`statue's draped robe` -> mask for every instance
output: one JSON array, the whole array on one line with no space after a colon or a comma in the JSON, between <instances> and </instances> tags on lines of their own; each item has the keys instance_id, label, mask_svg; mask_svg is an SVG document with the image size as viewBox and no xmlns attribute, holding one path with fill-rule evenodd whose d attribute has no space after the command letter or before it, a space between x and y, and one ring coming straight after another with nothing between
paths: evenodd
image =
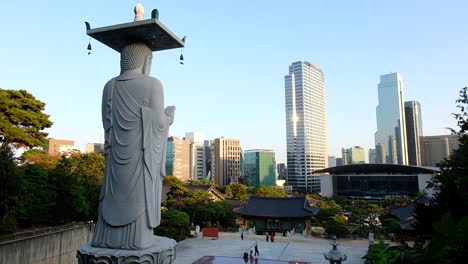
<instances>
[{"instance_id":1,"label":"statue's draped robe","mask_svg":"<svg viewBox=\"0 0 468 264\"><path fill-rule=\"evenodd\" d=\"M153 230L160 222L160 211L162 178L165 174L165 157L167 137L169 122L162 105L155 107L156 102L150 99L162 95L162 87L157 79L142 75L131 75L127 76L123 74L113 79L106 84L103 95L102 112L103 125L105 130L105 174L100 196L99 215L91 246L97 247L131 249L142 249L153 245L155 241Z\"/></svg>"}]
</instances>

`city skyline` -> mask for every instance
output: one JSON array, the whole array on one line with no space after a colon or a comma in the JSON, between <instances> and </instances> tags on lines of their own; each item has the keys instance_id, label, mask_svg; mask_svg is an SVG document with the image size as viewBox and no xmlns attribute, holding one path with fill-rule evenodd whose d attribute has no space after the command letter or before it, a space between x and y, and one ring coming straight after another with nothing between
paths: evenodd
<instances>
[{"instance_id":1,"label":"city skyline","mask_svg":"<svg viewBox=\"0 0 468 264\"><path fill-rule=\"evenodd\" d=\"M171 135L181 137L188 131L200 131L209 139L220 137L239 138L244 149L261 148L274 149L278 163L286 161L286 144L283 79L285 66L299 60L308 61L322 67L327 88L328 141L329 155L340 156L342 146L362 145L365 149L374 148L376 89L378 76L390 72L400 72L405 78L405 100L418 100L424 110L423 130L425 135L449 134L445 127L455 127L456 123L449 113L456 112L455 103L459 89L467 85L468 51L464 44L468 38L468 27L464 12L468 4L462 1L453 1L449 4L423 1L397 1L391 6L375 2L343 3L337 9L335 4L298 1L295 5L265 1L237 1L233 3L210 1L195 3L188 1L160 2L142 1L147 19L153 7L159 9L161 22L171 28L180 37L187 35L187 47L183 50L185 65L178 65L179 50L155 53L152 75L160 79L165 87L166 105L176 105L175 121L170 131ZM1 28L4 40L0 54L2 58L0 89L26 89L46 104L46 110L54 124L48 131L49 137L71 139L82 149L86 143L98 142L101 133L100 106L103 86L108 79L118 74L118 54L95 41L91 41L93 49L88 57L86 47L89 40L85 33L84 21L90 22L92 28L132 20L135 1L128 1L116 4L112 1L67 3L65 9L60 1L4 3L1 10L0 23L8 25L15 20L15 26ZM22 44L34 42L30 48Z\"/></svg>"}]
</instances>

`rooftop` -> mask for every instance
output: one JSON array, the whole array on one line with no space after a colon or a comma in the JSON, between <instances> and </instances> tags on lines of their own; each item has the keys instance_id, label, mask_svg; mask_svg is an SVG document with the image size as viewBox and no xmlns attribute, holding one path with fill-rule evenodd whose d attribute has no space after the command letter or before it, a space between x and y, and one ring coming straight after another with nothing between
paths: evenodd
<instances>
[{"instance_id":1,"label":"rooftop","mask_svg":"<svg viewBox=\"0 0 468 264\"><path fill-rule=\"evenodd\" d=\"M425 167L404 165L388 164L351 164L353 165L348 165L332 167L315 171L313 172L316 174L324 173L337 174L365 174L376 173L399 174L434 174L440 172L439 168L432 167Z\"/></svg>"},{"instance_id":2,"label":"rooftop","mask_svg":"<svg viewBox=\"0 0 468 264\"><path fill-rule=\"evenodd\" d=\"M310 207L308 202L304 196L294 197L275 198L269 197L256 197L254 196L249 198L249 199L245 205L239 208L234 209L233 212L240 215L245 216L265 217L282 218L304 218L311 217L315 215L319 212L319 208L315 207Z\"/></svg>"}]
</instances>

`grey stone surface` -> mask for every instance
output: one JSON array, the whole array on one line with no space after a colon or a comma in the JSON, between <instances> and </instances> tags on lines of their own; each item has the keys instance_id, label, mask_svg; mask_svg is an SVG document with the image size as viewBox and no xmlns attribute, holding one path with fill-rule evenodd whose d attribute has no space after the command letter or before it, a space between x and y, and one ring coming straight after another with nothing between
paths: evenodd
<instances>
[{"instance_id":1,"label":"grey stone surface","mask_svg":"<svg viewBox=\"0 0 468 264\"><path fill-rule=\"evenodd\" d=\"M74 225L69 225L50 228L46 231L33 232L29 235L21 236L0 242L0 264L32 263L39 264L51 264L76 263L76 249L82 244L90 240L92 235L92 229L90 225L81 223Z\"/></svg>"},{"instance_id":2,"label":"grey stone surface","mask_svg":"<svg viewBox=\"0 0 468 264\"><path fill-rule=\"evenodd\" d=\"M90 243L82 245L77 251L78 264L97 263L115 264L126 263L164 264L172 264L176 256L175 246L176 242L175 240L163 237L157 237L156 244L148 248L137 250L111 249L107 248L100 248L92 247Z\"/></svg>"},{"instance_id":3,"label":"grey stone surface","mask_svg":"<svg viewBox=\"0 0 468 264\"><path fill-rule=\"evenodd\" d=\"M197 239L189 239L179 242L177 246L177 257L174 264L187 264L192 263L204 256L214 256L235 257L240 258L244 252L250 252L253 248L257 240L260 254L259 259L281 260L295 262L307 262L328 264L329 262L324 259L324 254L332 248L330 239L312 238L305 238L300 235L295 235L289 237L275 236L275 243L265 242L264 236L250 235L244 233L244 240L240 240L240 233L220 233L220 239L214 240L205 238ZM364 262L361 257L367 253L367 240L343 240L339 239L338 241L340 251L346 254L348 258L343 264L361 264Z\"/></svg>"}]
</instances>

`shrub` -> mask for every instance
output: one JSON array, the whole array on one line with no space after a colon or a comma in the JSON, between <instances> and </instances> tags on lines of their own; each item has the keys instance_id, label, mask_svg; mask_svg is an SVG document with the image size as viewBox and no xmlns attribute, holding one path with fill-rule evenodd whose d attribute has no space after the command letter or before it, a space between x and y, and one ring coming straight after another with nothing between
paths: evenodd
<instances>
[{"instance_id":1,"label":"shrub","mask_svg":"<svg viewBox=\"0 0 468 264\"><path fill-rule=\"evenodd\" d=\"M161 224L155 229L154 234L158 235L171 238L177 241L183 240L188 237L190 233L189 226L190 220L189 215L183 212L175 210L169 210L167 211L163 211L161 217Z\"/></svg>"}]
</instances>

